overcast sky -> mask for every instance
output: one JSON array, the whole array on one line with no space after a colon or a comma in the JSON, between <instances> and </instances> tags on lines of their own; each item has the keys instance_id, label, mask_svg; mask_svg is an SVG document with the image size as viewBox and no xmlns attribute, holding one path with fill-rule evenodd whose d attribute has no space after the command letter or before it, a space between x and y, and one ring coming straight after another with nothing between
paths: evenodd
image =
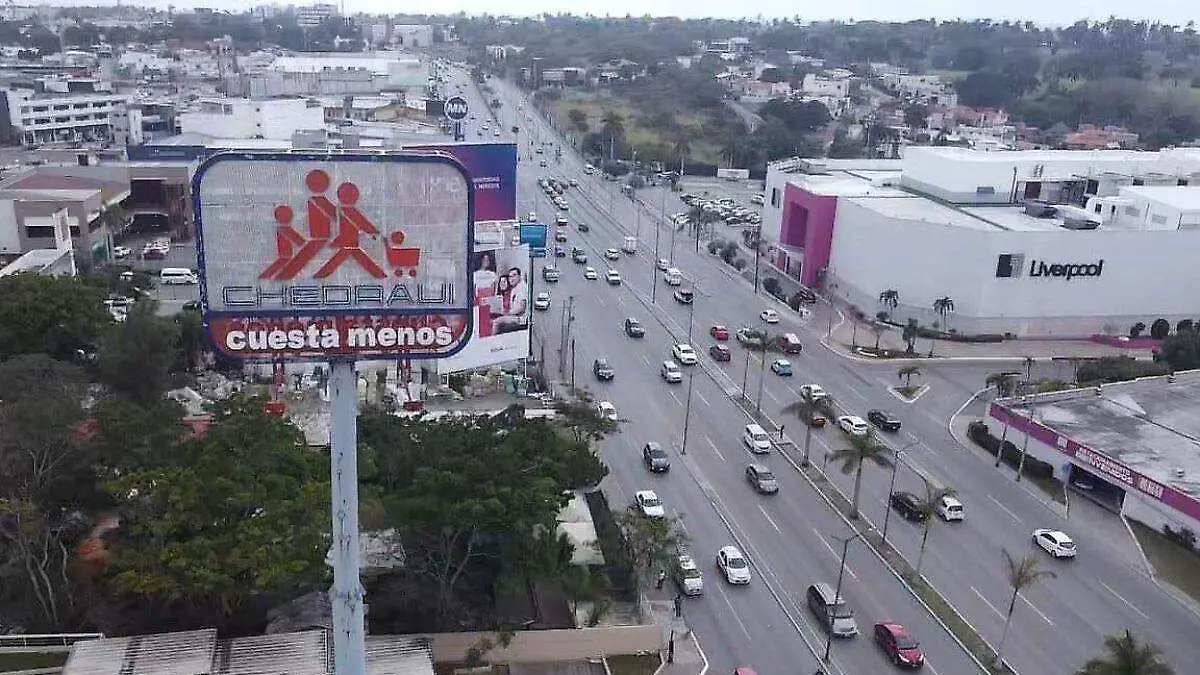
<instances>
[{"instance_id":1,"label":"overcast sky","mask_svg":"<svg viewBox=\"0 0 1200 675\"><path fill-rule=\"evenodd\" d=\"M1069 25L1082 18L1104 20L1111 16L1183 25L1190 20L1200 21L1200 4L1192 0L1091 0L1087 2L1048 2L1044 0L1009 0L985 3L960 0L851 0L794 2L785 0L659 0L606 0L600 4L592 0L442 0L434 5L397 3L392 0L346 0L346 12L386 13L435 10L444 13L458 12L521 15L568 12L580 14L600 11L611 16L638 15L740 18L800 16L804 20L839 19L897 21L934 17L942 19L967 18L985 18L1031 21L1044 25ZM201 0L194 5L219 9L240 10L259 4L271 4L262 0ZM113 4L113 0L50 0L50 4L94 5ZM171 0L132 0L129 4L145 4L165 9ZM284 0L277 4L307 5L318 0ZM188 0L173 2L176 8L189 6ZM342 0L320 0L340 4Z\"/></svg>"}]
</instances>

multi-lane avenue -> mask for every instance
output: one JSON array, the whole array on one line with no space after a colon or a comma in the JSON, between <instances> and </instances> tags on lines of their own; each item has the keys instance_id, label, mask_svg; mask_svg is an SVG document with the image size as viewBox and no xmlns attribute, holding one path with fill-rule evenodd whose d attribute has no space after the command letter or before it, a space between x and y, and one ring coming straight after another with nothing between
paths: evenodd
<instances>
[{"instance_id":1,"label":"multi-lane avenue","mask_svg":"<svg viewBox=\"0 0 1200 675\"><path fill-rule=\"evenodd\" d=\"M889 410L904 422L900 433L880 435L892 448L905 448L896 488L920 494L925 480L956 489L968 512L963 523L934 522L920 570L991 644L999 643L1010 596L1002 549L1018 556L1038 552L1029 541L1033 527L1055 527L1069 532L1081 548L1077 560L1060 563L1046 558L1042 567L1058 575L1027 590L1017 604L1005 652L1007 661L1023 675L1069 672L1100 651L1104 637L1129 627L1158 644L1180 672L1200 660L1200 617L1156 586L1110 532L1076 528L982 455L960 445L948 431L949 418L978 390L997 364L960 362L922 364L927 394L907 404L888 391L897 382L896 365L851 361L822 347L821 338L840 317L825 304L802 317L764 294L680 232L671 258L696 293L693 306L676 303L653 262L667 256L674 227L658 216L685 209L674 194L647 188L639 193L641 204L617 194L617 184L585 173L582 161L512 85L492 79L503 105L495 111L486 107L464 72L454 73L477 118L467 122L467 140L514 140L519 147L518 210L551 223L556 209L536 185L541 176L578 181L568 193L567 246L582 246L601 279L586 281L582 266L560 258L561 282L536 285L552 294L552 307L535 318L535 348L545 350L547 371L578 384L617 405L623 429L601 447L612 474L603 485L614 503L631 499L635 490L653 488L683 523L697 557L706 562L706 594L686 604L686 615L717 672L748 664L766 672L814 672L825 638L804 606L803 593L810 583L836 581L843 539L853 531L778 451L757 460L768 464L782 484L778 495L758 496L743 477L751 456L739 440L749 407L785 425L787 436L803 443L803 424L781 410L797 398L800 383L819 382L847 412L862 415L874 407ZM856 640L834 642L832 670L853 675L891 672L893 667L870 640L870 625L886 618L904 623L921 643L930 672L947 675L979 672L979 668L868 548L856 541L850 544L844 593L866 634ZM770 332L799 334L804 352L791 357L795 375L779 377L731 340L732 361L719 363L708 357L710 325L760 326L759 312L769 306L783 318ZM719 546L736 543L751 561L755 577L749 587L724 586L710 563ZM863 476L863 515L879 526L885 517L890 471L869 465ZM689 342L700 355L699 364L685 367L683 383L670 385L659 377L659 366L677 342ZM894 516L889 520L888 539L914 564L918 559L922 529ZM640 448L649 440L668 447L673 466L667 475L651 475L640 463ZM814 462L846 443L833 426L812 433ZM606 262L601 252L637 232L639 252ZM613 382L597 382L590 371L593 359L603 357L617 371ZM648 329L644 339L629 339L621 329L625 317L637 317ZM567 349L561 355L563 306L574 298ZM847 494L853 479L830 465L827 474ZM602 277L608 268L619 270L623 283L609 286ZM502 135L478 133L485 120ZM577 222L587 222L590 232L578 232ZM545 154L533 153L544 140Z\"/></svg>"}]
</instances>

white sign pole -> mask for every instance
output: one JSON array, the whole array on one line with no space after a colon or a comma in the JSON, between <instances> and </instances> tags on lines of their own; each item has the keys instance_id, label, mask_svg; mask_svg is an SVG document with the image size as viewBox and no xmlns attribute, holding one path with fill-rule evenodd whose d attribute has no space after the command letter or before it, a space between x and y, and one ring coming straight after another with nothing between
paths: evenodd
<instances>
[{"instance_id":1,"label":"white sign pole","mask_svg":"<svg viewBox=\"0 0 1200 675\"><path fill-rule=\"evenodd\" d=\"M365 618L363 598L365 593L360 580L361 561L358 512L357 449L357 378L353 359L338 359L331 362L331 480L334 583L329 592L332 607L335 675L365 675Z\"/></svg>"}]
</instances>

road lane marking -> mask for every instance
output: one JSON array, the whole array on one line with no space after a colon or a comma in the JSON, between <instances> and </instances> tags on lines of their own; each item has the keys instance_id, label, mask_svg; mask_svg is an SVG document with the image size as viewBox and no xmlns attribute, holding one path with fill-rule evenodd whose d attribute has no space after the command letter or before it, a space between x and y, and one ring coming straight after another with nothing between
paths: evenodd
<instances>
[{"instance_id":1,"label":"road lane marking","mask_svg":"<svg viewBox=\"0 0 1200 675\"><path fill-rule=\"evenodd\" d=\"M640 357L646 365L647 367L651 367L652 365L650 360L646 355L642 354L641 353Z\"/></svg>"},{"instance_id":2,"label":"road lane marking","mask_svg":"<svg viewBox=\"0 0 1200 675\"><path fill-rule=\"evenodd\" d=\"M991 603L987 600L985 596L973 586L971 586L971 590L1002 620L1004 619L1004 615Z\"/></svg>"},{"instance_id":3,"label":"road lane marking","mask_svg":"<svg viewBox=\"0 0 1200 675\"><path fill-rule=\"evenodd\" d=\"M735 620L742 631L748 640L752 640L752 637L744 623L740 618L736 610L722 587L718 586L719 591L718 591L724 601L730 609L730 614Z\"/></svg>"},{"instance_id":4,"label":"road lane marking","mask_svg":"<svg viewBox=\"0 0 1200 675\"><path fill-rule=\"evenodd\" d=\"M675 393L670 389L668 389L668 392L671 397L675 400L678 405L682 406L684 404L683 403Z\"/></svg>"},{"instance_id":5,"label":"road lane marking","mask_svg":"<svg viewBox=\"0 0 1200 675\"><path fill-rule=\"evenodd\" d=\"M1009 509L1002 503L990 495L987 495L988 499L990 500L998 507L1014 519L1017 523L1021 523L1021 519Z\"/></svg>"},{"instance_id":6,"label":"road lane marking","mask_svg":"<svg viewBox=\"0 0 1200 675\"><path fill-rule=\"evenodd\" d=\"M760 511L771 525L778 533L783 534L780 528L763 507L761 504L758 507Z\"/></svg>"},{"instance_id":7,"label":"road lane marking","mask_svg":"<svg viewBox=\"0 0 1200 675\"><path fill-rule=\"evenodd\" d=\"M1036 607L1033 603L1023 596L1020 596L1023 601L1051 626L1054 625L1052 621Z\"/></svg>"},{"instance_id":8,"label":"road lane marking","mask_svg":"<svg viewBox=\"0 0 1200 675\"><path fill-rule=\"evenodd\" d=\"M822 533L815 528L811 528L826 548L837 561L841 564L841 556L833 547ZM848 564L845 568L846 573L850 575L851 578L857 581L857 577Z\"/></svg>"},{"instance_id":9,"label":"road lane marking","mask_svg":"<svg viewBox=\"0 0 1200 675\"><path fill-rule=\"evenodd\" d=\"M1130 602L1124 598L1102 580L1098 582L1110 593L1119 600L1125 604L1131 609L1138 614L1145 620L1150 619L1147 615Z\"/></svg>"},{"instance_id":10,"label":"road lane marking","mask_svg":"<svg viewBox=\"0 0 1200 675\"><path fill-rule=\"evenodd\" d=\"M699 397L706 407L710 406L709 402L698 389L694 393Z\"/></svg>"},{"instance_id":11,"label":"road lane marking","mask_svg":"<svg viewBox=\"0 0 1200 675\"><path fill-rule=\"evenodd\" d=\"M598 294L592 297L596 300L602 305L607 307L607 304L603 299L601 295Z\"/></svg>"},{"instance_id":12,"label":"road lane marking","mask_svg":"<svg viewBox=\"0 0 1200 675\"><path fill-rule=\"evenodd\" d=\"M717 446L712 440L706 435L703 437L713 450L716 455L723 461L725 461L725 457L720 451Z\"/></svg>"}]
</instances>

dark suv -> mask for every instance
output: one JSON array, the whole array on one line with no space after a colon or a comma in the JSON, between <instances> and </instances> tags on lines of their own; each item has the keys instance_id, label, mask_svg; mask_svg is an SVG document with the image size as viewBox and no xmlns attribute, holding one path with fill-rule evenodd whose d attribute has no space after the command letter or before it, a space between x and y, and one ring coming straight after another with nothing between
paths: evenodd
<instances>
[{"instance_id":1,"label":"dark suv","mask_svg":"<svg viewBox=\"0 0 1200 675\"><path fill-rule=\"evenodd\" d=\"M609 364L606 359L596 359L594 362L593 369L595 376L602 381L612 381L616 373Z\"/></svg>"},{"instance_id":2,"label":"dark suv","mask_svg":"<svg viewBox=\"0 0 1200 675\"><path fill-rule=\"evenodd\" d=\"M670 462L669 457L666 452L659 443L653 442L647 442L643 449L643 462L649 470L656 473L669 471L670 467Z\"/></svg>"},{"instance_id":3,"label":"dark suv","mask_svg":"<svg viewBox=\"0 0 1200 675\"><path fill-rule=\"evenodd\" d=\"M625 332L629 337L638 338L644 337L645 333L644 327L635 318L627 318L624 323L624 328Z\"/></svg>"},{"instance_id":4,"label":"dark suv","mask_svg":"<svg viewBox=\"0 0 1200 675\"><path fill-rule=\"evenodd\" d=\"M868 412L867 419L870 423L882 430L889 432L896 432L900 430L902 425L901 421L896 418L888 412L880 410L872 410Z\"/></svg>"},{"instance_id":5,"label":"dark suv","mask_svg":"<svg viewBox=\"0 0 1200 675\"><path fill-rule=\"evenodd\" d=\"M906 519L915 522L922 522L926 520L927 514L922 510L920 502L916 496L907 492L898 491L892 493L889 500L891 507L895 509L898 513Z\"/></svg>"},{"instance_id":6,"label":"dark suv","mask_svg":"<svg viewBox=\"0 0 1200 675\"><path fill-rule=\"evenodd\" d=\"M770 469L763 465L759 464L751 464L746 467L745 473L748 482L753 486L755 490L763 494L774 494L778 492L779 487L776 479Z\"/></svg>"}]
</instances>

